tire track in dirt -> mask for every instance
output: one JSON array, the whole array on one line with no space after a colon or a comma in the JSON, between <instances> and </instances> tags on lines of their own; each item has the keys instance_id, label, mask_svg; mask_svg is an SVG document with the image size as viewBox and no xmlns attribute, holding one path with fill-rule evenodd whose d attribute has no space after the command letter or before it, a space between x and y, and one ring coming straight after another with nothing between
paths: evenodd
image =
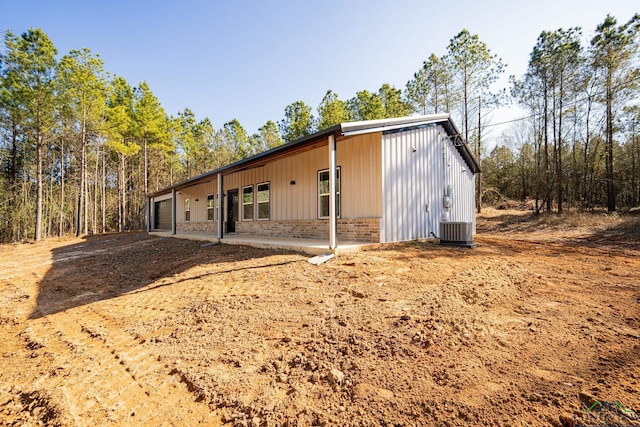
<instances>
[{"instance_id":1,"label":"tire track in dirt","mask_svg":"<svg viewBox=\"0 0 640 427\"><path fill-rule=\"evenodd\" d=\"M194 397L178 377L174 376L157 358L140 346L140 342L120 330L120 326L105 317L97 315L89 307L68 312L56 314L32 321L28 330L28 341L37 343L52 360L53 368L45 381L54 383L52 388L60 391L60 406L66 407L75 425L102 425L111 423L162 426L179 424L187 418L192 424L219 425L219 421L208 406L194 401Z\"/></svg>"},{"instance_id":2,"label":"tire track in dirt","mask_svg":"<svg viewBox=\"0 0 640 427\"><path fill-rule=\"evenodd\" d=\"M78 260L98 255L103 256L134 249L142 249L151 245L156 241L141 234L134 236L120 236L96 242L82 239L70 239L67 245L55 249L55 241L45 241L34 244L36 249L27 252L20 244L11 251L7 250L0 252L0 280L6 280L24 277L24 266L29 265L31 271L36 269L49 267L55 264ZM12 255L16 253L20 253L19 259Z\"/></svg>"},{"instance_id":3,"label":"tire track in dirt","mask_svg":"<svg viewBox=\"0 0 640 427\"><path fill-rule=\"evenodd\" d=\"M338 425L559 425L582 407L579 396L583 391L603 401L620 400L626 407L637 408L640 284L638 251L625 247L576 245L575 235L565 244L558 233L548 237L549 244L527 241L527 234L477 236L480 246L472 251L414 242L360 254L346 254L319 267L311 267L301 255L227 246L203 247L198 243L129 234L0 247L0 277L0 304L0 425L213 425ZM46 259L60 261L44 266Z\"/></svg>"},{"instance_id":4,"label":"tire track in dirt","mask_svg":"<svg viewBox=\"0 0 640 427\"><path fill-rule=\"evenodd\" d=\"M168 275L146 286L127 293L120 296L118 300L104 301L95 306L101 308L100 312L108 312L114 317L123 318L130 317L133 312L137 321L141 323L149 321L160 321L167 316L181 311L195 302L202 301L213 298L233 298L264 293L265 289L255 277L249 277L256 272L267 274L283 264L301 262L296 256L286 255L276 258L272 263L257 262L249 267L244 271L233 264L224 263L220 265L199 265L173 275Z\"/></svg>"}]
</instances>

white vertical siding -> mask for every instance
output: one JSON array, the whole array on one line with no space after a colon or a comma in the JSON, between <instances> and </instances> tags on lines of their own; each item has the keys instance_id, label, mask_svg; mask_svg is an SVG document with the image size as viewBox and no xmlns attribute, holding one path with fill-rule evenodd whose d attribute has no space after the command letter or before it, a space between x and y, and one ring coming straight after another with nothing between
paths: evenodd
<instances>
[{"instance_id":1,"label":"white vertical siding","mask_svg":"<svg viewBox=\"0 0 640 427\"><path fill-rule=\"evenodd\" d=\"M453 188L452 202L450 210L451 214L450 221L473 222L473 230L475 230L475 183L474 176L465 162L449 140L447 140L448 154L450 160L446 175L448 182Z\"/></svg>"},{"instance_id":2,"label":"white vertical siding","mask_svg":"<svg viewBox=\"0 0 640 427\"><path fill-rule=\"evenodd\" d=\"M439 125L429 127L386 134L382 136L383 190L383 209L381 225L381 242L403 241L430 237L430 233L438 234L439 224L443 208L443 196L447 184L452 186L452 203L450 221L475 222L474 182L472 173L449 139L444 139L439 135L447 135ZM425 212L428 203L430 212Z\"/></svg>"}]
</instances>

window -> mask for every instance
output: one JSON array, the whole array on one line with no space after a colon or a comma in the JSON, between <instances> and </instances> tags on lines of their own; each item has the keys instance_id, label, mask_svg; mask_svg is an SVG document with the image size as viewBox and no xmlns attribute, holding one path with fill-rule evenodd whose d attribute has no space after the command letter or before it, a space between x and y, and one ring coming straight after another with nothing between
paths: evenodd
<instances>
[{"instance_id":1,"label":"window","mask_svg":"<svg viewBox=\"0 0 640 427\"><path fill-rule=\"evenodd\" d=\"M329 181L329 170L318 171L318 218L329 218L329 196L330 192ZM336 176L336 213L337 217L340 217L340 168L338 166Z\"/></svg>"},{"instance_id":2,"label":"window","mask_svg":"<svg viewBox=\"0 0 640 427\"><path fill-rule=\"evenodd\" d=\"M214 196L213 194L209 194L208 196L207 194L207 220L209 221L213 221L214 219L215 208L214 207Z\"/></svg>"},{"instance_id":3,"label":"window","mask_svg":"<svg viewBox=\"0 0 640 427\"><path fill-rule=\"evenodd\" d=\"M219 220L219 196L217 192L214 197L214 220L217 221Z\"/></svg>"},{"instance_id":4,"label":"window","mask_svg":"<svg viewBox=\"0 0 640 427\"><path fill-rule=\"evenodd\" d=\"M243 215L242 220L254 220L254 205L253 190L253 186L242 187L242 195Z\"/></svg>"},{"instance_id":5,"label":"window","mask_svg":"<svg viewBox=\"0 0 640 427\"><path fill-rule=\"evenodd\" d=\"M269 220L270 216L270 182L262 183L257 185L257 202L258 220Z\"/></svg>"},{"instance_id":6,"label":"window","mask_svg":"<svg viewBox=\"0 0 640 427\"><path fill-rule=\"evenodd\" d=\"M190 198L189 200L188 198L184 200L185 216L185 221L188 222L190 221Z\"/></svg>"}]
</instances>

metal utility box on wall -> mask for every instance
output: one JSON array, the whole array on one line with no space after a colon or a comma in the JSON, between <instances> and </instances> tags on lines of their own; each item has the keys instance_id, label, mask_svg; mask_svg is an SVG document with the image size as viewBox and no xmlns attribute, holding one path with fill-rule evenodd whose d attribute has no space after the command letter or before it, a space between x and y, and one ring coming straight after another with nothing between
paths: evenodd
<instances>
[{"instance_id":1,"label":"metal utility box on wall","mask_svg":"<svg viewBox=\"0 0 640 427\"><path fill-rule=\"evenodd\" d=\"M470 222L440 222L440 244L463 245L471 245L472 243L473 224Z\"/></svg>"}]
</instances>

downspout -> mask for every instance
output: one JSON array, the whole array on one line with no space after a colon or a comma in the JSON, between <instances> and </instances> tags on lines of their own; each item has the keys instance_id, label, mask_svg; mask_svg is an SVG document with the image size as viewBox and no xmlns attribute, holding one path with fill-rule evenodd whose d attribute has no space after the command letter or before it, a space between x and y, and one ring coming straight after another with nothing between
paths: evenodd
<instances>
[{"instance_id":1,"label":"downspout","mask_svg":"<svg viewBox=\"0 0 640 427\"><path fill-rule=\"evenodd\" d=\"M223 231L224 219L223 214L224 210L222 200L223 202L223 193L222 195L223 187L223 178L221 173L218 173L217 178L217 187L218 219L218 223L217 238L222 240L223 236Z\"/></svg>"},{"instance_id":2,"label":"downspout","mask_svg":"<svg viewBox=\"0 0 640 427\"><path fill-rule=\"evenodd\" d=\"M337 173L336 156L336 143L334 135L330 135L328 140L329 156L329 228L329 249L334 250L337 248L337 223L336 200L336 177Z\"/></svg>"},{"instance_id":3,"label":"downspout","mask_svg":"<svg viewBox=\"0 0 640 427\"><path fill-rule=\"evenodd\" d=\"M172 190L172 235L175 235L177 231L176 217L176 213L177 209L176 208L177 204L176 199L176 192L175 188L173 189Z\"/></svg>"}]
</instances>

